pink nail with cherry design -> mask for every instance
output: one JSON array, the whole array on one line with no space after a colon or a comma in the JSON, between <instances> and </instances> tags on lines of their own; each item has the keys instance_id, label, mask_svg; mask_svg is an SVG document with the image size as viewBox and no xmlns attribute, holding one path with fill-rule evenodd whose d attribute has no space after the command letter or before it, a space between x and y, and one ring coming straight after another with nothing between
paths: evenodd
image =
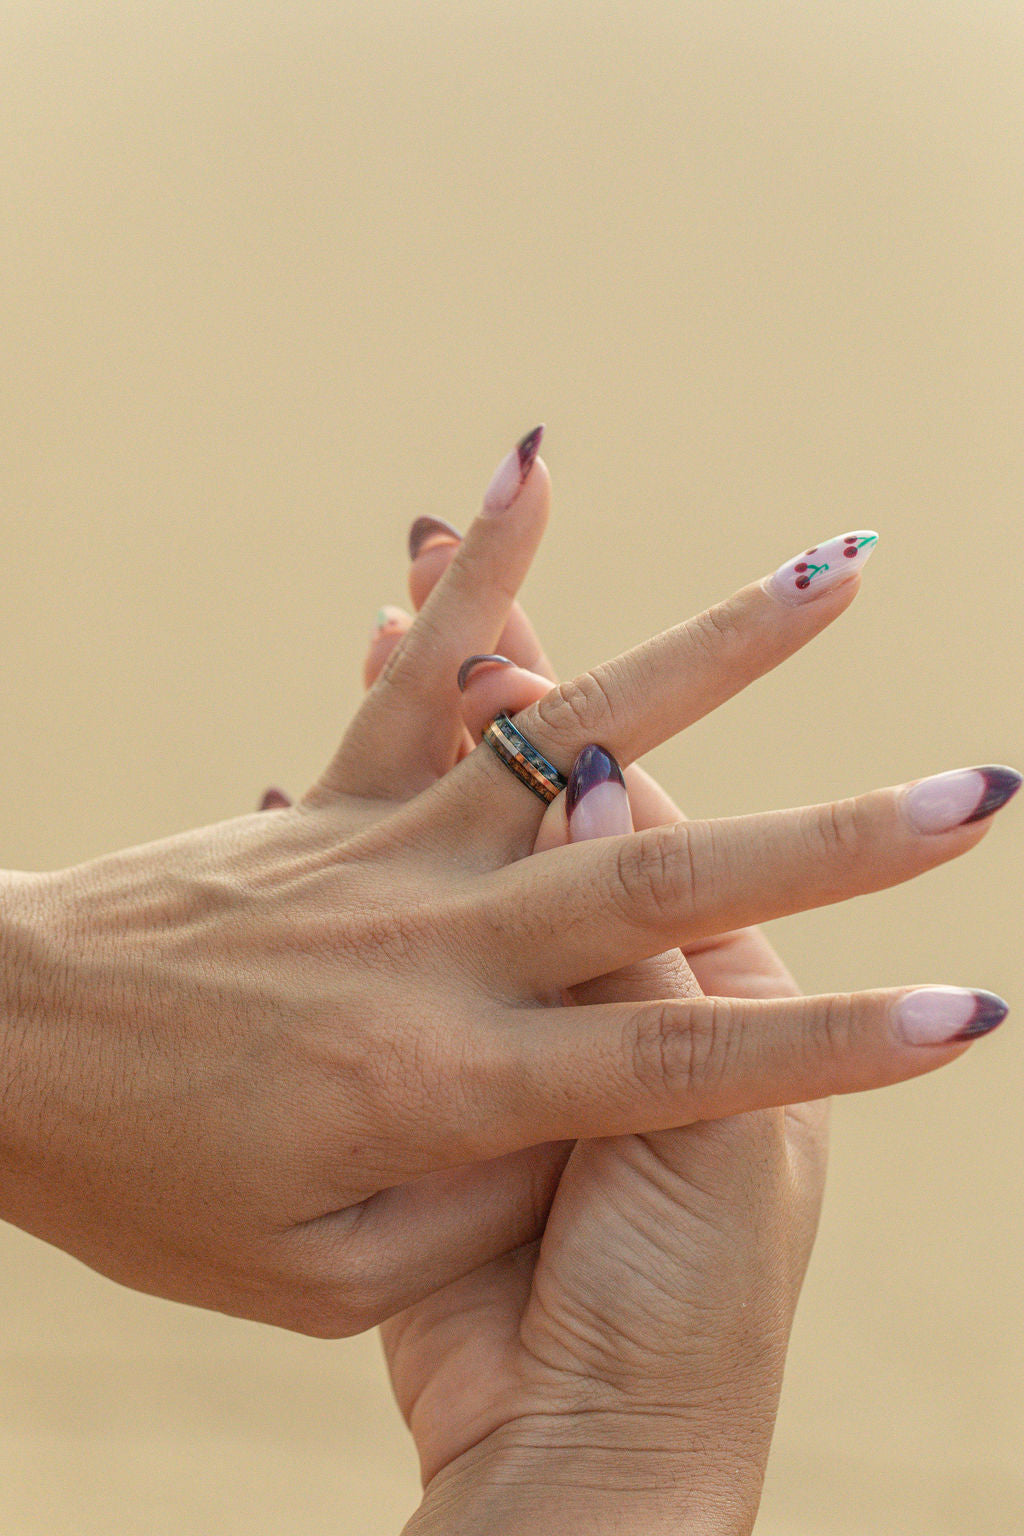
<instances>
[{"instance_id":1,"label":"pink nail with cherry design","mask_svg":"<svg viewBox=\"0 0 1024 1536\"><path fill-rule=\"evenodd\" d=\"M810 549L786 563L763 583L765 591L786 605L802 605L835 588L863 568L877 544L878 534L869 530L860 530L836 537Z\"/></svg>"}]
</instances>

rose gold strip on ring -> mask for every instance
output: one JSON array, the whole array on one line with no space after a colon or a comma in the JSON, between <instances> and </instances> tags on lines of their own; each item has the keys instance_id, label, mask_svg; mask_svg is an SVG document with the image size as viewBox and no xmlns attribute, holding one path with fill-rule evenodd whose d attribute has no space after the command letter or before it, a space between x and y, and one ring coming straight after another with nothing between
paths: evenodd
<instances>
[{"instance_id":1,"label":"rose gold strip on ring","mask_svg":"<svg viewBox=\"0 0 1024 1536\"><path fill-rule=\"evenodd\" d=\"M483 739L512 773L546 804L550 804L565 785L565 781L557 771L518 731L505 716L499 715L485 730ZM546 772L537 764L544 764Z\"/></svg>"}]
</instances>

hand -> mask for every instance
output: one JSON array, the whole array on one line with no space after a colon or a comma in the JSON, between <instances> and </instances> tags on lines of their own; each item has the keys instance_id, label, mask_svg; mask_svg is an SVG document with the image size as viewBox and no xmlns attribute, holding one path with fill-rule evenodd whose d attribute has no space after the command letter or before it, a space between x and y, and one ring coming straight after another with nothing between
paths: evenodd
<instances>
[{"instance_id":1,"label":"hand","mask_svg":"<svg viewBox=\"0 0 1024 1536\"><path fill-rule=\"evenodd\" d=\"M478 743L487 724L501 709L512 715L541 700L558 680L532 623L515 601L497 643L500 654L465 657L457 671L465 732L456 754L461 758ZM710 995L759 997L799 995L799 988L783 961L758 927L751 927L708 937L688 947L686 957L702 990ZM453 525L425 516L415 521L410 532L409 592L416 611L420 610L454 559L463 537ZM624 769L632 822L639 831L686 819L669 795L636 761ZM411 615L398 607L381 608L362 669L366 687L374 685L414 622ZM552 816L564 822L562 803L556 802L538 836L535 851L553 844L547 829ZM264 809L292 803L280 790L271 789L264 800ZM464 572L458 590L467 593L472 585L472 573Z\"/></svg>"},{"instance_id":2,"label":"hand","mask_svg":"<svg viewBox=\"0 0 1024 1536\"><path fill-rule=\"evenodd\" d=\"M526 1536L599 1536L605 1531L748 1533L757 1510L794 1311L816 1228L824 1175L825 1105L805 1105L670 1131L577 1143L562 1174L543 1238L502 1256L384 1324L382 1335L396 1393L420 1451L426 1495L407 1532L457 1531L464 1536L514 1529ZM591 748L576 761L566 800L579 802L568 829L591 836L621 832L629 817L625 787L608 755ZM700 995L692 974L677 951L578 989L577 1001ZM565 813L551 815L546 842L566 833Z\"/></svg>"},{"instance_id":3,"label":"hand","mask_svg":"<svg viewBox=\"0 0 1024 1536\"><path fill-rule=\"evenodd\" d=\"M556 1208L548 1234L466 1277L383 1326L385 1348L396 1390L421 1455L426 1495L408 1532L517 1530L523 1533L683 1530L695 1511L699 1531L747 1532L757 1509L794 1309L817 1225L827 1162L828 1102L822 1101L644 1137L534 1148L535 1188L548 1176ZM543 698L553 677L536 634L517 604L492 656L460 667L464 718L472 740L500 709L512 714ZM724 996L796 996L799 989L764 935L750 928L706 940L690 957L705 990ZM591 1002L700 995L692 972L676 951L577 990ZM419 609L459 549L460 536L448 526L416 527L409 591ZM625 773L634 824L647 827L682 819L665 791L635 763ZM413 623L408 613L383 609L363 670L370 686ZM535 848L551 847L567 840L563 796L546 812ZM637 1273L658 1275L659 1310L637 1306ZM558 1330L559 1370L546 1369L543 1347L553 1312ZM597 1359L579 1340L601 1341ZM662 1426L657 1450L650 1449L655 1421ZM629 1376L629 1394L613 1388ZM538 1209L538 1239L547 1215Z\"/></svg>"},{"instance_id":4,"label":"hand","mask_svg":"<svg viewBox=\"0 0 1024 1536\"><path fill-rule=\"evenodd\" d=\"M426 1493L408 1533L517 1531L529 1533L681 1530L695 1513L694 1529L746 1532L757 1509L793 1312L817 1223L827 1157L827 1101L637 1138L533 1149L537 1167L562 1174L549 1233L432 1296L384 1326L385 1348L397 1394L420 1449ZM551 672L530 624L516 607L498 644L507 655L460 667L466 724L474 738L500 708L512 714L543 697L551 678L515 668L508 658ZM792 978L758 929L712 938L694 963L706 967L705 988L723 995L796 995ZM699 996L693 973L676 951L576 991L590 1001ZM410 593L419 608L459 547L455 529L415 528ZM600 781L571 823L577 835L622 832L630 825L629 802ZM635 764L625 772L633 808L648 826L681 819L667 795ZM372 685L413 621L393 608L384 612L363 671ZM563 844L569 831L561 795L544 816L535 849ZM636 1304L637 1274L658 1276L654 1308ZM574 768L575 790L585 789L585 752ZM546 1365L554 1323L559 1369ZM656 1451L650 1447L655 1422L663 1427Z\"/></svg>"},{"instance_id":5,"label":"hand","mask_svg":"<svg viewBox=\"0 0 1024 1536\"><path fill-rule=\"evenodd\" d=\"M841 998L552 1007L563 989L676 944L899 881L965 851L985 834L977 815L1008 782L976 771L827 806L638 833L521 862L537 831L539 806L485 747L453 766L465 732L451 678L465 654L492 648L544 525L550 481L526 446L503 462L474 528L316 786L297 807L240 818L49 875L6 875L0 945L6 1114L0 1149L0 1211L129 1285L330 1336L367 1327L521 1242L536 1227L535 1205L490 1199L498 1157L510 1179L536 1143L644 1130L903 1079L954 1059L981 1007L972 994L890 990ZM523 731L563 769L595 737L627 763L799 648L853 600L855 578L795 606L760 585L550 694L518 719ZM430 1178L441 1172L447 1198L437 1207Z\"/></svg>"}]
</instances>

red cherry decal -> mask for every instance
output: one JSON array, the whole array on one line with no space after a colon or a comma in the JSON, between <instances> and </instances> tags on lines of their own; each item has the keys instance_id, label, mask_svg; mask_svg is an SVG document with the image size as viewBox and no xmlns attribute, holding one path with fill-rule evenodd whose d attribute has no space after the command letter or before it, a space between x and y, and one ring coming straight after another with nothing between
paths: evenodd
<instances>
[{"instance_id":1,"label":"red cherry decal","mask_svg":"<svg viewBox=\"0 0 1024 1536\"><path fill-rule=\"evenodd\" d=\"M810 577L804 576L797 580L796 585L798 589L806 589L810 584Z\"/></svg>"},{"instance_id":2,"label":"red cherry decal","mask_svg":"<svg viewBox=\"0 0 1024 1536\"><path fill-rule=\"evenodd\" d=\"M843 540L847 544L855 544L858 542L856 536L848 536Z\"/></svg>"},{"instance_id":3,"label":"red cherry decal","mask_svg":"<svg viewBox=\"0 0 1024 1536\"><path fill-rule=\"evenodd\" d=\"M846 547L843 552L844 556L848 558L855 558L858 553L857 547Z\"/></svg>"},{"instance_id":4,"label":"red cherry decal","mask_svg":"<svg viewBox=\"0 0 1024 1536\"><path fill-rule=\"evenodd\" d=\"M798 573L804 572L808 569L806 562L802 562L795 565L794 570Z\"/></svg>"}]
</instances>

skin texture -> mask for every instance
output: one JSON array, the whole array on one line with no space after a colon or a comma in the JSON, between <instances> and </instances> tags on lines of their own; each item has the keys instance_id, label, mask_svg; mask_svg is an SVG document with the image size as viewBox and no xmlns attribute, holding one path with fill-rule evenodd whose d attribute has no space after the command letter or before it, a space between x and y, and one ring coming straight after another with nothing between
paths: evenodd
<instances>
[{"instance_id":1,"label":"skin texture","mask_svg":"<svg viewBox=\"0 0 1024 1536\"><path fill-rule=\"evenodd\" d=\"M540 805L485 748L472 752L454 676L463 657L496 649L547 518L549 475L539 458L511 506L486 505L383 670L322 778L298 804L230 820L52 874L4 876L2 950L5 1111L0 1149L0 1212L119 1280L172 1297L326 1336L367 1328L539 1235L554 1183L550 1157L535 1148L580 1137L636 1133L896 1081L943 1065L966 1046L910 1047L894 1036L890 1014L901 989L817 999L626 1000L563 1008L564 990L677 945L690 950L756 920L889 885L966 851L986 833L984 823L923 837L902 818L900 786L839 804L712 823L686 823L549 851L528 861L541 821ZM626 764L801 647L853 600L855 581L799 609L779 606L755 583L716 608L533 702L516 722L564 772L585 742L599 739Z\"/></svg>"}]
</instances>

